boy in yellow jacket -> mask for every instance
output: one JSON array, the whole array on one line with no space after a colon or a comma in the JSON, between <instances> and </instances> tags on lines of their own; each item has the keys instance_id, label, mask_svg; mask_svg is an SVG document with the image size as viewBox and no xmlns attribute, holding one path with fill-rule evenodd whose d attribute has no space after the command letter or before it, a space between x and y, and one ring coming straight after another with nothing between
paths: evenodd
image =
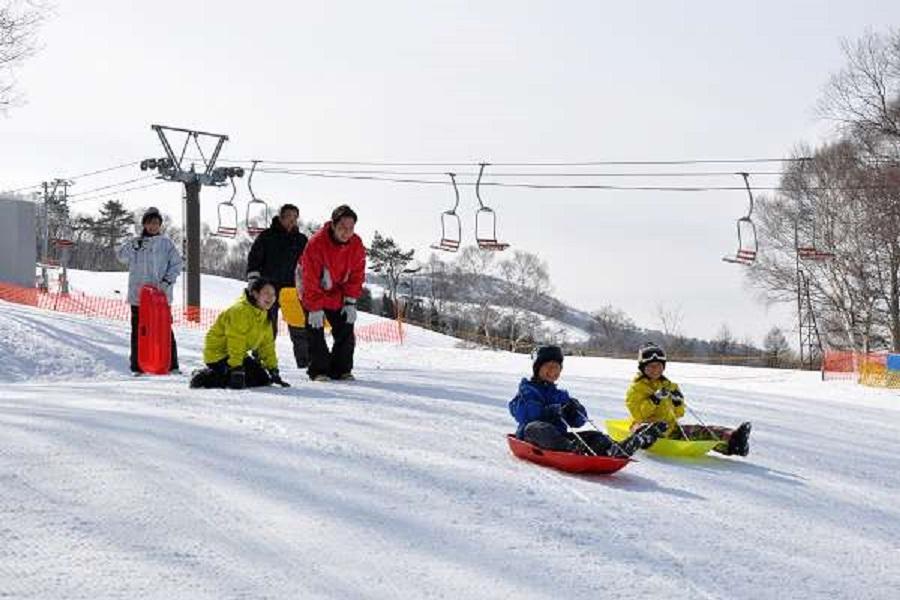
<instances>
[{"instance_id":1,"label":"boy in yellow jacket","mask_svg":"<svg viewBox=\"0 0 900 600\"><path fill-rule=\"evenodd\" d=\"M718 426L692 425L679 425L678 420L685 415L685 398L677 385L663 375L666 365L666 356L664 350L656 344L648 343L641 347L638 354L638 374L634 379L626 394L626 405L636 426L648 422L664 421L669 425L665 437L673 439L704 440L717 440L721 442L713 449L723 454L746 456L749 451L749 436L752 425L747 421L735 429Z\"/></svg>"},{"instance_id":2,"label":"boy in yellow jacket","mask_svg":"<svg viewBox=\"0 0 900 600\"><path fill-rule=\"evenodd\" d=\"M259 277L252 282L235 304L220 314L206 335L203 357L207 367L194 373L190 384L192 388L204 388L227 387L235 389L264 386L274 383L286 387L290 386L280 378L271 323L268 318L268 312L275 302L276 294L274 284Z\"/></svg>"}]
</instances>

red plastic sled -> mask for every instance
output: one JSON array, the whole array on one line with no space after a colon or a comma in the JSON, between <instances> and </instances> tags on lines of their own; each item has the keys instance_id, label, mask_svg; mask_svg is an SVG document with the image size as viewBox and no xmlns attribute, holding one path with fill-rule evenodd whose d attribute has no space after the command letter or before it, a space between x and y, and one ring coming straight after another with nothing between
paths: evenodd
<instances>
[{"instance_id":1,"label":"red plastic sled","mask_svg":"<svg viewBox=\"0 0 900 600\"><path fill-rule=\"evenodd\" d=\"M141 289L140 296L138 338L138 365L142 372L156 374L166 374L170 371L171 357L171 330L172 318L168 302L165 293L152 285L144 285Z\"/></svg>"},{"instance_id":2,"label":"red plastic sled","mask_svg":"<svg viewBox=\"0 0 900 600\"><path fill-rule=\"evenodd\" d=\"M507 434L507 440L512 453L519 458L545 466L552 467L566 472L577 473L587 473L610 474L620 470L633 459L604 456L582 455L566 452L546 450L524 441L517 439L514 434Z\"/></svg>"}]
</instances>

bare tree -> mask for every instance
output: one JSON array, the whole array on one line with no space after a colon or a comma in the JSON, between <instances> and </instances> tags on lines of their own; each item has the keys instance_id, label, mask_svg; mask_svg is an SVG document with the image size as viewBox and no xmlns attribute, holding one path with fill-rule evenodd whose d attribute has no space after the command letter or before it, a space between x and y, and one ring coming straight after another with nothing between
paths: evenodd
<instances>
[{"instance_id":1,"label":"bare tree","mask_svg":"<svg viewBox=\"0 0 900 600\"><path fill-rule=\"evenodd\" d=\"M790 363L792 359L792 353L788 342L783 331L778 326L773 326L766 335L763 344L763 348L766 358L766 363L768 367L778 368Z\"/></svg>"},{"instance_id":2,"label":"bare tree","mask_svg":"<svg viewBox=\"0 0 900 600\"><path fill-rule=\"evenodd\" d=\"M886 137L900 140L900 29L884 34L870 32L854 42L844 41L841 48L848 63L841 71L832 76L825 93L819 104L820 113L827 118L834 120L846 129L863 138L871 140Z\"/></svg>"},{"instance_id":3,"label":"bare tree","mask_svg":"<svg viewBox=\"0 0 900 600\"><path fill-rule=\"evenodd\" d=\"M540 322L531 309L550 293L552 289L547 264L534 254L519 250L514 250L512 257L500 263L499 270L502 280L506 283L504 304L512 310L506 317L506 337L509 341L511 351L517 351L522 343L527 342L529 337L533 337L540 327Z\"/></svg>"},{"instance_id":4,"label":"bare tree","mask_svg":"<svg viewBox=\"0 0 900 600\"><path fill-rule=\"evenodd\" d=\"M593 319L592 328L592 345L606 351L617 352L624 350L629 334L637 329L632 319L622 310L608 304L591 313Z\"/></svg>"},{"instance_id":5,"label":"bare tree","mask_svg":"<svg viewBox=\"0 0 900 600\"><path fill-rule=\"evenodd\" d=\"M812 151L802 148L796 153L812 159L790 163L782 180L781 192L770 198L761 198L757 209L760 243L766 251L749 272L750 279L773 300L795 302L806 293L806 284L826 345L865 351L887 336L895 347L900 341L900 183L894 166L868 160L867 150L851 138ZM828 260L810 260L810 253L817 255Z\"/></svg>"},{"instance_id":6,"label":"bare tree","mask_svg":"<svg viewBox=\"0 0 900 600\"><path fill-rule=\"evenodd\" d=\"M476 246L467 246L462 251L455 265L455 277L458 285L464 289L465 297L475 305L474 317L479 331L489 344L492 337L492 325L498 320L496 310L492 307L496 302L496 288L491 278L497 275L496 252L481 249Z\"/></svg>"},{"instance_id":7,"label":"bare tree","mask_svg":"<svg viewBox=\"0 0 900 600\"><path fill-rule=\"evenodd\" d=\"M736 341L729 327L725 322L721 326L712 342L715 353L721 357L729 355L732 351L736 343Z\"/></svg>"},{"instance_id":8,"label":"bare tree","mask_svg":"<svg viewBox=\"0 0 900 600\"><path fill-rule=\"evenodd\" d=\"M47 5L33 0L0 0L0 110L8 108L17 98L15 88L14 71L37 50L37 33L48 11Z\"/></svg>"}]
</instances>

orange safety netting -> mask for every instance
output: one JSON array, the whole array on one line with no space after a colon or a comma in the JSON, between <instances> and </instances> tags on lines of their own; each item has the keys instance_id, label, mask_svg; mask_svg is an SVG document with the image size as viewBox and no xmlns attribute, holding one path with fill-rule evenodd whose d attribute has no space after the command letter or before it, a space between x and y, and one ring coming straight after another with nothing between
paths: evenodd
<instances>
[{"instance_id":1,"label":"orange safety netting","mask_svg":"<svg viewBox=\"0 0 900 600\"><path fill-rule=\"evenodd\" d=\"M120 299L91 296L80 292L73 292L66 294L54 292L44 292L36 288L24 287L0 282L0 300L31 306L41 309L119 321L130 321L131 309L128 303ZM208 329L222 311L218 309L175 305L172 309L173 325L177 327ZM356 340L363 342L377 342L402 343L405 336L400 322L387 321L379 323L355 327ZM282 319L279 323L279 330L286 334L286 324Z\"/></svg>"},{"instance_id":2,"label":"orange safety netting","mask_svg":"<svg viewBox=\"0 0 900 600\"><path fill-rule=\"evenodd\" d=\"M887 369L888 352L872 352L868 353L834 350L826 350L823 359L823 379L828 380L842 379L847 380L855 380L862 384L880 387L900 387L900 372Z\"/></svg>"}]
</instances>

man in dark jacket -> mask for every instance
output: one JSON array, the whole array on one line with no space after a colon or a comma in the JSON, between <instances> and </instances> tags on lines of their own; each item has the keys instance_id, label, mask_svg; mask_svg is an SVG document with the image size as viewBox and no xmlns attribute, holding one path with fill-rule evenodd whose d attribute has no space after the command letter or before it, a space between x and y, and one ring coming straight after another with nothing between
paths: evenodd
<instances>
[{"instance_id":1,"label":"man in dark jacket","mask_svg":"<svg viewBox=\"0 0 900 600\"><path fill-rule=\"evenodd\" d=\"M299 209L294 205L286 204L280 208L278 216L274 217L270 226L257 236L252 245L248 256L247 269L248 284L261 277L270 281L275 285L277 294L284 288L294 288L300 279L295 273L299 258L307 245L307 237L298 230ZM288 328L296 362L298 368L307 368L309 360L308 341L305 327L296 327L289 324ZM267 313L273 329L273 335L277 336L279 303L278 300Z\"/></svg>"}]
</instances>

